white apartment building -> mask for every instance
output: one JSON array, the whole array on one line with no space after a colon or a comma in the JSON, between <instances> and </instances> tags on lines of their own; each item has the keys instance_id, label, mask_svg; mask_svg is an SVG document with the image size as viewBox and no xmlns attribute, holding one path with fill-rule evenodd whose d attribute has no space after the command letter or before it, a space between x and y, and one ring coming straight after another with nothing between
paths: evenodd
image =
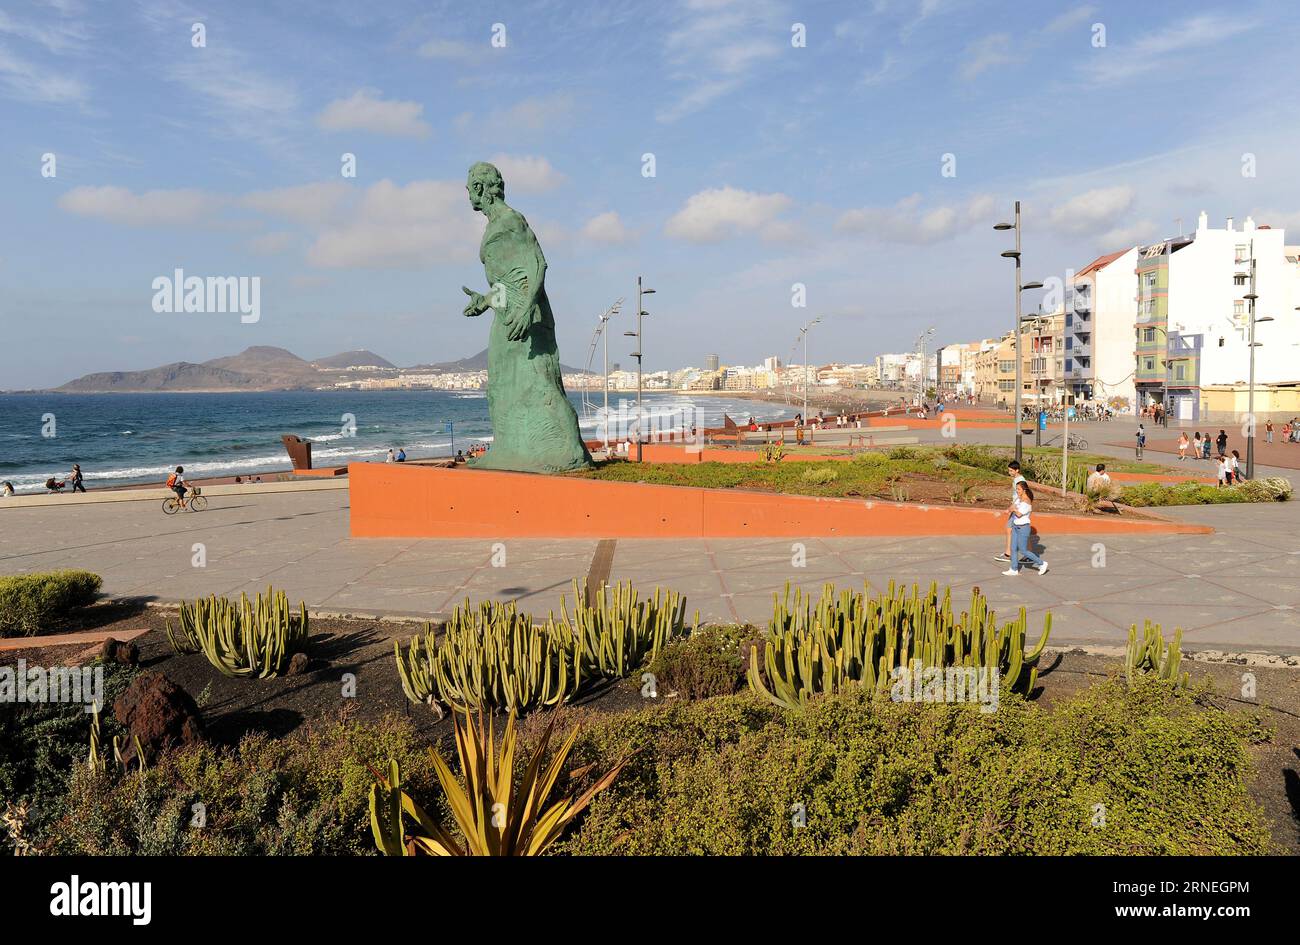
<instances>
[{"instance_id":1,"label":"white apartment building","mask_svg":"<svg viewBox=\"0 0 1300 945\"><path fill-rule=\"evenodd\" d=\"M1140 403L1165 402L1172 420L1236 422L1245 411L1250 369L1250 299L1253 268L1256 323L1255 374L1257 415L1265 417L1293 407L1300 376L1300 273L1296 249L1286 247L1284 230L1258 225L1249 216L1239 228L1230 217L1222 229L1211 228L1203 211L1194 234L1146 247L1139 256L1135 379Z\"/></svg>"},{"instance_id":2,"label":"white apartment building","mask_svg":"<svg viewBox=\"0 0 1300 945\"><path fill-rule=\"evenodd\" d=\"M1130 247L1098 257L1073 275L1066 290L1065 348L1063 369L1065 384L1076 401L1126 402L1130 407L1135 403L1133 314L1138 291L1138 278L1135 269L1139 249Z\"/></svg>"}]
</instances>

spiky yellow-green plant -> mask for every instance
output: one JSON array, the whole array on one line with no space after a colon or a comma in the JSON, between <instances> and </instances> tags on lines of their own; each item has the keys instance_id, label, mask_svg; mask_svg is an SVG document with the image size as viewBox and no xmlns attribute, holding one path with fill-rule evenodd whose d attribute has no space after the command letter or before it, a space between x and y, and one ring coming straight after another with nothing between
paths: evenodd
<instances>
[{"instance_id":1,"label":"spiky yellow-green plant","mask_svg":"<svg viewBox=\"0 0 1300 945\"><path fill-rule=\"evenodd\" d=\"M630 584L602 587L589 603L575 579L573 611L562 597L560 618L549 612L544 622L518 611L515 603L484 602L475 607L467 600L455 609L441 632L431 625L411 639L405 649L395 640L395 657L404 692L412 702L437 703L460 709L498 708L522 712L571 699L584 684L600 678L622 678L639 667L669 641L685 633L685 601L680 595L657 588L652 598L641 600Z\"/></svg>"},{"instance_id":2,"label":"spiky yellow-green plant","mask_svg":"<svg viewBox=\"0 0 1300 945\"><path fill-rule=\"evenodd\" d=\"M305 648L309 632L309 618L304 602L300 602L298 615L291 612L287 594L269 588L251 600L242 592L238 602L214 596L180 604L177 629L173 631L170 619L166 623L166 632L173 649L179 653L203 652L211 664L225 675L235 677L256 676L262 678L275 676L284 671L292 654Z\"/></svg>"},{"instance_id":3,"label":"spiky yellow-green plant","mask_svg":"<svg viewBox=\"0 0 1300 945\"><path fill-rule=\"evenodd\" d=\"M485 602L474 608L468 600L453 611L440 636L432 625L411 639L405 655L399 641L395 641L395 655L404 691L410 701L426 703L436 700L455 708L472 709L491 706L520 711L561 702L574 693L581 681L583 662L570 632L551 620L538 626L529 615L517 612L515 603Z\"/></svg>"},{"instance_id":4,"label":"spiky yellow-green plant","mask_svg":"<svg viewBox=\"0 0 1300 945\"><path fill-rule=\"evenodd\" d=\"M607 677L621 678L640 666L646 658L653 658L663 646L675 638L686 634L684 597L676 593L656 587L653 598L641 600L630 582L621 582L612 588L602 584L593 603L588 603L575 578L572 585L574 596L574 611L570 617L565 599L561 598L561 624L572 633L581 644L585 662Z\"/></svg>"},{"instance_id":5,"label":"spiky yellow-green plant","mask_svg":"<svg viewBox=\"0 0 1300 945\"><path fill-rule=\"evenodd\" d=\"M1164 640L1161 625L1145 620L1141 641L1138 637L1136 624L1131 625L1125 661L1125 672L1130 686L1140 674L1149 674L1183 687L1187 686L1189 678L1188 672L1179 672L1181 664L1181 628L1176 628L1172 642L1167 644Z\"/></svg>"},{"instance_id":6,"label":"spiky yellow-green plant","mask_svg":"<svg viewBox=\"0 0 1300 945\"><path fill-rule=\"evenodd\" d=\"M799 708L814 694L832 692L854 685L885 692L891 687L895 667L911 667L916 660L926 669L971 668L997 671L1002 684L1020 693L1031 692L1036 682L1037 664L1050 634L1051 614L1046 614L1041 637L1032 651L1025 652L1027 620L1023 607L1017 619L997 626L996 615L976 588L969 609L954 616L949 588L940 599L936 583L923 595L915 584L909 594L891 582L886 592L870 596L826 584L815 605L811 594L796 590L792 606L788 584L783 599L777 596L760 666L758 647L752 648L748 679L751 690L786 708Z\"/></svg>"},{"instance_id":7,"label":"spiky yellow-green plant","mask_svg":"<svg viewBox=\"0 0 1300 945\"><path fill-rule=\"evenodd\" d=\"M400 769L395 759L389 761L387 778L377 774L369 798L372 831L378 848L383 855L491 856L540 855L553 844L572 820L619 775L625 760L606 773L579 796L568 795L548 805L548 801L578 734L576 726L544 769L542 764L556 721L553 716L518 785L514 781L516 742L516 713L511 711L498 751L493 722L480 713L476 722L458 711L454 716L455 739L464 784L459 783L442 757L431 750L435 771L463 841L454 832L433 819L402 789Z\"/></svg>"}]
</instances>

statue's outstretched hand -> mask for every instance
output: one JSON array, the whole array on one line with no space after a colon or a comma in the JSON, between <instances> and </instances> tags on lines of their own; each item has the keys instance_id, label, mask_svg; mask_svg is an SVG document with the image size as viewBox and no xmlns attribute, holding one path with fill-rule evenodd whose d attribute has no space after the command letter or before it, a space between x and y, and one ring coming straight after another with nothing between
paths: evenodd
<instances>
[{"instance_id":1,"label":"statue's outstretched hand","mask_svg":"<svg viewBox=\"0 0 1300 945\"><path fill-rule=\"evenodd\" d=\"M463 315L470 317L478 316L488 307L485 297L481 294L474 291L467 287L462 286L463 291L470 297L470 301L463 310Z\"/></svg>"}]
</instances>

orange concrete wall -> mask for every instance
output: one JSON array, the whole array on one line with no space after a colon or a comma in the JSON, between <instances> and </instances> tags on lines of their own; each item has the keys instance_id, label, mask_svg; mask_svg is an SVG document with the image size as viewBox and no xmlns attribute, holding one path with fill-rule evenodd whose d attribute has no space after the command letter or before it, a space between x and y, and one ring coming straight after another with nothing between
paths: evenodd
<instances>
[{"instance_id":1,"label":"orange concrete wall","mask_svg":"<svg viewBox=\"0 0 1300 945\"><path fill-rule=\"evenodd\" d=\"M647 463L686 464L704 462L739 463L753 463L762 461L759 451L736 449L701 449L692 451L684 448L664 445L644 444L642 452L642 461ZM848 454L826 455L805 454L789 452L784 455L782 462L843 461L853 458Z\"/></svg>"},{"instance_id":2,"label":"orange concrete wall","mask_svg":"<svg viewBox=\"0 0 1300 945\"><path fill-rule=\"evenodd\" d=\"M546 538L659 538L824 537L939 535L1002 535L1005 511L846 499L791 496L727 489L705 489L456 468L412 467L381 463L360 463L349 466L351 533L353 537ZM1044 514L1034 515L1035 527L1044 534L1159 533L1209 533L1212 529L1164 521L1140 521L1115 517Z\"/></svg>"}]
</instances>

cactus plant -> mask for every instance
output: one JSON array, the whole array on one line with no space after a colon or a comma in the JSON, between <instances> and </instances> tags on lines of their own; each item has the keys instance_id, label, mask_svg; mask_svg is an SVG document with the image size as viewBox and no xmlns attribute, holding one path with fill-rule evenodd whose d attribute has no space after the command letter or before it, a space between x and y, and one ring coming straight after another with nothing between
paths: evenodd
<instances>
[{"instance_id":1,"label":"cactus plant","mask_svg":"<svg viewBox=\"0 0 1300 945\"><path fill-rule=\"evenodd\" d=\"M251 600L243 593L238 602L214 596L180 604L178 626L174 632L170 620L166 622L167 637L176 653L203 652L211 664L225 675L235 677L255 676L265 678L277 675L286 668L291 654L305 648L309 630L309 618L304 602L300 602L298 615L291 613L287 595L268 587L267 592Z\"/></svg>"},{"instance_id":2,"label":"cactus plant","mask_svg":"<svg viewBox=\"0 0 1300 945\"><path fill-rule=\"evenodd\" d=\"M492 856L541 855L557 840L566 826L602 791L612 783L627 761L623 759L579 795L568 795L545 807L579 733L576 726L546 766L542 766L556 721L553 715L519 782L515 785L516 713L512 710L498 748L493 722L480 713L476 722L466 713L454 716L455 739L464 786L457 782L448 765L436 751L432 756L436 773L464 842L459 841L452 832L435 821L402 789L399 765L394 759L389 762L387 779L377 774L369 796L372 831L379 851L385 855ZM414 823L409 831L403 821L404 814Z\"/></svg>"},{"instance_id":3,"label":"cactus plant","mask_svg":"<svg viewBox=\"0 0 1300 945\"><path fill-rule=\"evenodd\" d=\"M1139 642L1136 624L1131 625L1125 660L1125 673L1130 687L1141 674L1149 674L1182 687L1187 687L1190 675L1186 672L1179 672L1181 664L1181 628L1176 628L1172 642L1166 644L1163 635L1161 625L1145 620L1142 637Z\"/></svg>"},{"instance_id":4,"label":"cactus plant","mask_svg":"<svg viewBox=\"0 0 1300 945\"><path fill-rule=\"evenodd\" d=\"M1004 684L1021 693L1030 693L1036 684L1037 664L1050 634L1051 614L1046 614L1042 635L1032 651L1025 652L1027 617L1022 607L1017 619L998 628L995 615L978 589L973 590L969 609L954 617L949 588L940 600L935 582L924 595L915 584L908 595L892 582L884 593L871 596L826 584L815 605L811 594L796 590L792 606L788 583L783 599L777 596L760 666L759 647L752 648L748 678L751 690L788 709L802 706L812 694L838 691L852 685L888 692L895 667L908 667L918 660L927 668L967 667L998 671Z\"/></svg>"},{"instance_id":5,"label":"cactus plant","mask_svg":"<svg viewBox=\"0 0 1300 945\"><path fill-rule=\"evenodd\" d=\"M653 659L660 649L673 639L685 634L685 599L677 593L655 588L654 597L641 601L630 582L621 582L612 588L601 585L593 605L587 602L575 578L572 585L575 599L573 616L569 615L565 599L561 598L561 624L581 642L584 664L593 667L605 677L622 678L640 666L648 658Z\"/></svg>"},{"instance_id":6,"label":"cactus plant","mask_svg":"<svg viewBox=\"0 0 1300 945\"><path fill-rule=\"evenodd\" d=\"M431 624L410 640L404 653L400 641L393 645L404 692L412 702L445 705L463 710L493 707L522 712L571 699L585 683L600 678L621 678L639 667L670 640L685 633L685 601L680 595L657 588L653 597L641 601L631 584L603 587L589 603L575 579L573 612L563 597L559 619L551 612L543 623L517 610L515 603L483 602L475 608L468 599L455 609L440 634Z\"/></svg>"},{"instance_id":7,"label":"cactus plant","mask_svg":"<svg viewBox=\"0 0 1300 945\"><path fill-rule=\"evenodd\" d=\"M581 683L583 662L570 632L550 619L538 626L529 615L517 612L515 603L484 602L475 609L468 600L454 610L439 640L432 624L410 640L405 656L398 640L394 644L399 673L407 699L425 704L435 700L460 709L494 706L520 711L544 705L554 705L570 697Z\"/></svg>"}]
</instances>

